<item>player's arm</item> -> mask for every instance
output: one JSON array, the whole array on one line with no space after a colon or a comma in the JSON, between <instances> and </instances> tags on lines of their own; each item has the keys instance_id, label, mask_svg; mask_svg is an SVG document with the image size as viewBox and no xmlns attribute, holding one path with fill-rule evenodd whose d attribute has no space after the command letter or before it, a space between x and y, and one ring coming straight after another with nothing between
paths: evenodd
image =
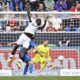
<instances>
[{"instance_id":1,"label":"player's arm","mask_svg":"<svg viewBox=\"0 0 80 80\"><path fill-rule=\"evenodd\" d=\"M26 0L27 10L27 14L30 22L32 22L31 19L30 9L29 0Z\"/></svg>"},{"instance_id":2,"label":"player's arm","mask_svg":"<svg viewBox=\"0 0 80 80\"><path fill-rule=\"evenodd\" d=\"M15 42L11 42L13 43L8 43L7 46L17 45L17 43Z\"/></svg>"},{"instance_id":3,"label":"player's arm","mask_svg":"<svg viewBox=\"0 0 80 80\"><path fill-rule=\"evenodd\" d=\"M52 61L52 60L50 56L50 50L48 50L47 58L51 63Z\"/></svg>"},{"instance_id":4,"label":"player's arm","mask_svg":"<svg viewBox=\"0 0 80 80\"><path fill-rule=\"evenodd\" d=\"M42 30L46 25L48 18L48 14L46 17L45 15L45 20L43 26L39 27L38 30Z\"/></svg>"},{"instance_id":5,"label":"player's arm","mask_svg":"<svg viewBox=\"0 0 80 80\"><path fill-rule=\"evenodd\" d=\"M40 48L40 45L36 47L35 48L33 51L33 53L35 53L38 54L36 53L40 54L40 50L39 52Z\"/></svg>"},{"instance_id":6,"label":"player's arm","mask_svg":"<svg viewBox=\"0 0 80 80\"><path fill-rule=\"evenodd\" d=\"M51 63L52 61L52 60L49 53L48 52L47 58Z\"/></svg>"},{"instance_id":7,"label":"player's arm","mask_svg":"<svg viewBox=\"0 0 80 80\"><path fill-rule=\"evenodd\" d=\"M33 53L37 54L38 53L39 53L36 47L33 51Z\"/></svg>"}]
</instances>

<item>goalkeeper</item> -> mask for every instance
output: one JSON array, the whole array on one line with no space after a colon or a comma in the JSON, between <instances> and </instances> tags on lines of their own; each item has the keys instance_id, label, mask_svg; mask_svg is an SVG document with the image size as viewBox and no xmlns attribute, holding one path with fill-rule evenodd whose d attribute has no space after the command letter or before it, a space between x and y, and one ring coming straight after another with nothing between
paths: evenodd
<instances>
[{"instance_id":1,"label":"goalkeeper","mask_svg":"<svg viewBox=\"0 0 80 80\"><path fill-rule=\"evenodd\" d=\"M32 60L34 64L40 63L41 65L40 71L41 71L45 68L47 64L47 60L51 62L52 62L50 55L50 51L49 53L50 49L48 47L48 40L44 40L42 44L37 46L34 50L33 52L37 54L35 56Z\"/></svg>"}]
</instances>

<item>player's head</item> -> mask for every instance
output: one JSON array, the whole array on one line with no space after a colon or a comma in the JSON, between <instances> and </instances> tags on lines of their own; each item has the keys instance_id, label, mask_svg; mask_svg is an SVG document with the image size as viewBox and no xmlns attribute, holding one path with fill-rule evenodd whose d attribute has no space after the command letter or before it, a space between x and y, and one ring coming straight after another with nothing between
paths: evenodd
<instances>
[{"instance_id":1,"label":"player's head","mask_svg":"<svg viewBox=\"0 0 80 80\"><path fill-rule=\"evenodd\" d=\"M40 26L41 24L41 19L39 18L35 20L37 21L36 22L37 26Z\"/></svg>"},{"instance_id":2,"label":"player's head","mask_svg":"<svg viewBox=\"0 0 80 80\"><path fill-rule=\"evenodd\" d=\"M44 40L43 43L44 46L48 46L48 40Z\"/></svg>"}]
</instances>

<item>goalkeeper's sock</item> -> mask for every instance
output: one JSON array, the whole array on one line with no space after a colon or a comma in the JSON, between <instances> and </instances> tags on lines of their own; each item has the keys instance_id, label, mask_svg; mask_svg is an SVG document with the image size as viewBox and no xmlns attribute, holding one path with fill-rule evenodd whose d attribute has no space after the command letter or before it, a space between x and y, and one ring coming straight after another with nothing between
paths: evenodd
<instances>
[{"instance_id":1,"label":"goalkeeper's sock","mask_svg":"<svg viewBox=\"0 0 80 80\"><path fill-rule=\"evenodd\" d=\"M43 65L42 63L41 70L42 70L46 67L46 63L44 63Z\"/></svg>"},{"instance_id":2,"label":"goalkeeper's sock","mask_svg":"<svg viewBox=\"0 0 80 80\"><path fill-rule=\"evenodd\" d=\"M29 69L30 69L30 73L34 72L33 71L33 64L30 64Z\"/></svg>"},{"instance_id":3,"label":"goalkeeper's sock","mask_svg":"<svg viewBox=\"0 0 80 80\"><path fill-rule=\"evenodd\" d=\"M23 75L27 75L26 74L28 70L29 65L27 63L26 66L25 66Z\"/></svg>"}]
</instances>

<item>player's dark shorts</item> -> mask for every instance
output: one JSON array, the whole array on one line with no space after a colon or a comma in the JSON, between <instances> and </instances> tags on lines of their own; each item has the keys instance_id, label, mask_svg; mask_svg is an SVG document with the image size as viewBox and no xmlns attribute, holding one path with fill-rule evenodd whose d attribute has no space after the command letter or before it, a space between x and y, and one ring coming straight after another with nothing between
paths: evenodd
<instances>
[{"instance_id":1,"label":"player's dark shorts","mask_svg":"<svg viewBox=\"0 0 80 80\"><path fill-rule=\"evenodd\" d=\"M31 57L29 56L27 50L22 60L24 61L22 62L27 62L31 61ZM19 57L20 56L22 55L22 51L23 49L22 47L19 53Z\"/></svg>"}]
</instances>

